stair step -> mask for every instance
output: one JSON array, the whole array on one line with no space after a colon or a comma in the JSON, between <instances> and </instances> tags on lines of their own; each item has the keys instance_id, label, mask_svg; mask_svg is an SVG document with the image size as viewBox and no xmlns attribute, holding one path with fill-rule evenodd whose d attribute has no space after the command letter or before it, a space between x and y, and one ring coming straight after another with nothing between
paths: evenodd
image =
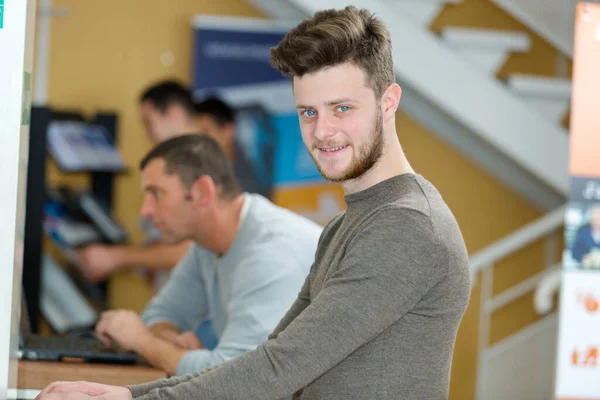
<instances>
[{"instance_id":1,"label":"stair step","mask_svg":"<svg viewBox=\"0 0 600 400\"><path fill-rule=\"evenodd\" d=\"M464 0L383 0L382 2L384 3L393 10L403 15L410 17L410 20L416 24L425 27L429 27L442 9L448 4L456 4L461 2Z\"/></svg>"},{"instance_id":2,"label":"stair step","mask_svg":"<svg viewBox=\"0 0 600 400\"><path fill-rule=\"evenodd\" d=\"M572 90L572 83L570 79L565 78L540 76L536 75L520 74L511 74L507 80L507 84L514 92L524 96L533 97L543 97L566 98L570 98Z\"/></svg>"},{"instance_id":3,"label":"stair step","mask_svg":"<svg viewBox=\"0 0 600 400\"><path fill-rule=\"evenodd\" d=\"M570 106L570 99L545 98L523 98L524 101L536 111L557 124L560 124L568 111Z\"/></svg>"},{"instance_id":4,"label":"stair step","mask_svg":"<svg viewBox=\"0 0 600 400\"><path fill-rule=\"evenodd\" d=\"M531 42L529 35L525 33L515 31L511 31L471 28L455 27L449 27L441 30L440 35L443 40L450 45L456 48L483 49L501 49L507 51L514 51L525 52L530 50Z\"/></svg>"},{"instance_id":5,"label":"stair step","mask_svg":"<svg viewBox=\"0 0 600 400\"><path fill-rule=\"evenodd\" d=\"M572 85L569 79L553 77L546 77L534 75L520 74L513 74L507 80L507 85L511 91L520 97L525 101L533 108L545 116L552 119L555 123L560 123L568 111L570 104Z\"/></svg>"},{"instance_id":6,"label":"stair step","mask_svg":"<svg viewBox=\"0 0 600 400\"><path fill-rule=\"evenodd\" d=\"M520 52L528 51L530 47L530 39L528 35L520 32L456 27L451 27L442 29L439 34L442 41L452 48L456 49L464 58L484 72L494 76L506 61L510 53L515 51Z\"/></svg>"}]
</instances>

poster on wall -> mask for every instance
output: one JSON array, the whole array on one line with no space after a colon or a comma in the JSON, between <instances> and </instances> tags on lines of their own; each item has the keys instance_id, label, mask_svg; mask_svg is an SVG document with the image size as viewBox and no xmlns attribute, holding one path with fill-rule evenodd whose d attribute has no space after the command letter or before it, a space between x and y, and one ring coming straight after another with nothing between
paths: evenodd
<instances>
[{"instance_id":1,"label":"poster on wall","mask_svg":"<svg viewBox=\"0 0 600 400\"><path fill-rule=\"evenodd\" d=\"M264 19L209 16L200 15L193 18L192 85L196 101L216 96L236 110L235 152L234 164L237 176L258 193L270 198L277 204L307 216L323 225L345 207L341 188L324 180L315 165L302 140L290 79L285 77L270 65L270 49L275 46L295 24Z\"/></svg>"},{"instance_id":2,"label":"poster on wall","mask_svg":"<svg viewBox=\"0 0 600 400\"><path fill-rule=\"evenodd\" d=\"M579 3L576 12L570 142L570 160L569 167L571 179L569 199L565 215L565 247L563 255L563 275L560 299L559 335L555 392L555 398L559 400L583 400L600 399L600 362L598 355L600 348L600 134L600 114L598 110L598 95L600 91L600 80L598 76L600 69L600 4Z\"/></svg>"}]
</instances>

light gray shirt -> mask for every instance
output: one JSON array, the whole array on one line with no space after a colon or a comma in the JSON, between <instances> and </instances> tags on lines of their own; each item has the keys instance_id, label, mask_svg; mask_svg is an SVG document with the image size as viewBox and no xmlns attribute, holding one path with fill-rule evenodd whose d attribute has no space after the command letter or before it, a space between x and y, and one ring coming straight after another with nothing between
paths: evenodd
<instances>
[{"instance_id":1,"label":"light gray shirt","mask_svg":"<svg viewBox=\"0 0 600 400\"><path fill-rule=\"evenodd\" d=\"M238 233L229 251L219 258L212 252L193 244L186 255L175 268L169 280L150 303L142 315L144 322L149 326L162 322L170 322L183 331L194 330L202 321L211 320L219 342L213 350L193 350L186 353L177 366L177 375L198 371L236 357L264 342L296 298L311 266L322 227L307 219L275 205L258 194L246 194Z\"/></svg>"}]
</instances>

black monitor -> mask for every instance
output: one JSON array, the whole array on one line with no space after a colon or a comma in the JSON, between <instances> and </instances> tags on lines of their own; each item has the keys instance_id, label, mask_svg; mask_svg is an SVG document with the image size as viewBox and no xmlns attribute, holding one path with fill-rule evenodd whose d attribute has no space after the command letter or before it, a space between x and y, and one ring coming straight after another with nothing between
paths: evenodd
<instances>
[{"instance_id":1,"label":"black monitor","mask_svg":"<svg viewBox=\"0 0 600 400\"><path fill-rule=\"evenodd\" d=\"M33 106L31 111L27 180L23 265L23 294L27 308L27 315L32 316L29 320L31 331L37 333L39 329L39 301L40 295L43 224L43 214L45 198L46 154L47 149L46 144L47 127L51 120L51 111L47 108Z\"/></svg>"},{"instance_id":2,"label":"black monitor","mask_svg":"<svg viewBox=\"0 0 600 400\"><path fill-rule=\"evenodd\" d=\"M46 165L48 158L48 128L53 121L63 120L86 121L82 114L75 112L68 112L60 111L44 106L32 106L31 111L26 196L26 206L24 232L23 278L22 282L32 333L39 333L41 278L42 269L43 241L44 232L43 225L46 203L48 196L46 181ZM110 213L113 203L113 188L114 178L117 174L126 172L126 170L113 170L97 170L76 171L90 174L91 192ZM112 144L116 141L117 115L113 113L98 113L89 123L102 127L107 133ZM106 283L87 285L88 295L104 303L106 302Z\"/></svg>"}]
</instances>

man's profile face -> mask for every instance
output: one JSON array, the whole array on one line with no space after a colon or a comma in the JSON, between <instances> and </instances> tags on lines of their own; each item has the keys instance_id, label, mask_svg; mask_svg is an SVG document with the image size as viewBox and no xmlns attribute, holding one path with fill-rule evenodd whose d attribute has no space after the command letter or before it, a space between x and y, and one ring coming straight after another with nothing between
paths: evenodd
<instances>
[{"instance_id":1,"label":"man's profile face","mask_svg":"<svg viewBox=\"0 0 600 400\"><path fill-rule=\"evenodd\" d=\"M164 113L150 101L144 101L140 107L141 120L145 128L145 132L148 138L154 143L159 143L171 137L173 133L173 127L167 113Z\"/></svg>"},{"instance_id":2,"label":"man's profile face","mask_svg":"<svg viewBox=\"0 0 600 400\"><path fill-rule=\"evenodd\" d=\"M163 159L158 158L150 161L142 171L142 188L144 192L141 214L144 218L151 220L156 229L160 231L163 240L168 243L176 243L190 238L192 232L191 221L193 221L193 204L189 198L189 190L184 185L177 174L167 174L165 168L166 164Z\"/></svg>"},{"instance_id":3,"label":"man's profile face","mask_svg":"<svg viewBox=\"0 0 600 400\"><path fill-rule=\"evenodd\" d=\"M371 169L381 157L383 146L383 121L381 106L375 98L374 91L366 85L365 75L362 69L352 64L349 63L323 69L314 73L294 78L294 92L303 140L320 173L328 180L339 182L358 178Z\"/></svg>"}]
</instances>

